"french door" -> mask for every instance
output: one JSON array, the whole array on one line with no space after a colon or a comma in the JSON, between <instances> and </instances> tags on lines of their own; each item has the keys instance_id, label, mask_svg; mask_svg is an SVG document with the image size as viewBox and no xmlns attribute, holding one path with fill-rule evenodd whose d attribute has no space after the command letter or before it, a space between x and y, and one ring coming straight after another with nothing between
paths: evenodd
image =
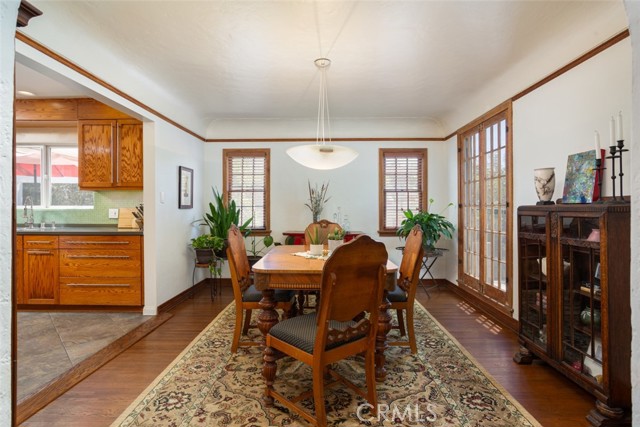
<instances>
[{"instance_id":1,"label":"french door","mask_svg":"<svg viewBox=\"0 0 640 427\"><path fill-rule=\"evenodd\" d=\"M458 277L462 286L479 294L490 303L507 312L512 304L512 212L509 203L511 196L511 138L509 132L511 116L511 105L509 104L464 130L458 137L459 174L459 248L460 260Z\"/></svg>"}]
</instances>

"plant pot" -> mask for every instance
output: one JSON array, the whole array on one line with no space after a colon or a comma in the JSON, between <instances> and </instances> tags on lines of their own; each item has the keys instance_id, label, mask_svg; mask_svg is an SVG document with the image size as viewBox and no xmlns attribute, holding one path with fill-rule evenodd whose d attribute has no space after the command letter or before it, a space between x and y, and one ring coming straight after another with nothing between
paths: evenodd
<instances>
[{"instance_id":1,"label":"plant pot","mask_svg":"<svg viewBox=\"0 0 640 427\"><path fill-rule=\"evenodd\" d=\"M248 260L250 268L251 266L252 268L254 264L262 258L262 256L255 255L248 255Z\"/></svg>"},{"instance_id":2,"label":"plant pot","mask_svg":"<svg viewBox=\"0 0 640 427\"><path fill-rule=\"evenodd\" d=\"M321 256L323 253L323 249L324 245L322 244L311 244L310 247L309 251L310 255L312 255Z\"/></svg>"},{"instance_id":3,"label":"plant pot","mask_svg":"<svg viewBox=\"0 0 640 427\"><path fill-rule=\"evenodd\" d=\"M344 243L344 240L335 240L329 239L328 242L328 247L329 251L333 251L338 247Z\"/></svg>"},{"instance_id":4,"label":"plant pot","mask_svg":"<svg viewBox=\"0 0 640 427\"><path fill-rule=\"evenodd\" d=\"M220 250L216 250L215 253L215 254L218 258L222 258L226 259L227 257L227 249L229 245L229 243L228 239L224 239L224 243L222 248Z\"/></svg>"},{"instance_id":5,"label":"plant pot","mask_svg":"<svg viewBox=\"0 0 640 427\"><path fill-rule=\"evenodd\" d=\"M194 249L196 254L196 260L198 264L209 264L214 258L214 253L212 249L210 248L196 248L198 249Z\"/></svg>"}]
</instances>

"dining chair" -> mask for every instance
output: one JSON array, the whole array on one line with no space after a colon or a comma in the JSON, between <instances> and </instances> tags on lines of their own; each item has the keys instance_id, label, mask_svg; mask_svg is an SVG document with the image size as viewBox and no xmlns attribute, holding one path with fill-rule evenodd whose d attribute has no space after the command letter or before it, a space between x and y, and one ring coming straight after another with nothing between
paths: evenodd
<instances>
[{"instance_id":1,"label":"dining chair","mask_svg":"<svg viewBox=\"0 0 640 427\"><path fill-rule=\"evenodd\" d=\"M241 335L246 335L249 329L257 326L250 324L252 311L260 308L259 303L262 298L262 294L251 282L252 276L243 236L236 225L232 225L229 230L227 251L236 311L236 320L231 350L234 354L239 346L259 346L262 342L254 341L240 341ZM274 296L276 303L276 308L282 309L284 318L293 315L295 298L295 292L286 290L276 290Z\"/></svg>"},{"instance_id":2,"label":"dining chair","mask_svg":"<svg viewBox=\"0 0 640 427\"><path fill-rule=\"evenodd\" d=\"M309 251L311 242L310 240L310 236L316 236L316 233L323 245L324 249L328 249L328 236L336 231L334 230L342 231L342 228L339 224L331 222L325 219L319 220L321 221L311 223L306 227L304 235L305 239L305 250ZM312 308L309 302L309 295L315 295L316 301L316 305L319 298L319 293L315 291L298 291L298 305L300 308L302 315L304 308Z\"/></svg>"},{"instance_id":3,"label":"dining chair","mask_svg":"<svg viewBox=\"0 0 640 427\"><path fill-rule=\"evenodd\" d=\"M397 341L387 342L391 346L409 346L413 354L417 353L417 349L414 326L414 309L415 295L417 290L424 253L422 241L423 232L420 225L416 225L412 229L407 237L405 246L403 250L403 254L396 286L394 290L388 293L388 299L391 304L389 309L396 309L398 324L390 326L393 329L399 329L401 336L406 336L408 331L408 341ZM406 328L404 316L406 311Z\"/></svg>"},{"instance_id":4,"label":"dining chair","mask_svg":"<svg viewBox=\"0 0 640 427\"><path fill-rule=\"evenodd\" d=\"M304 235L305 237L305 250L309 250L310 243L310 236L316 236L316 232L325 249L327 249L328 234L333 234L335 230L342 231L342 228L339 224L331 222L325 219L321 220L310 224L306 227Z\"/></svg>"},{"instance_id":5,"label":"dining chair","mask_svg":"<svg viewBox=\"0 0 640 427\"><path fill-rule=\"evenodd\" d=\"M385 285L387 254L384 244L375 241L368 236L363 235L337 248L325 262L321 278L322 299L318 311L281 321L272 327L266 338L263 373L267 385L265 394L267 403L272 403L274 399L316 426L326 426L326 412L324 400L325 377L334 379L358 393L376 409L377 403L375 372L375 346L379 309ZM312 370L313 390L290 400L274 388L277 366L276 361L285 356L290 356L310 366ZM365 352L366 392L331 369L330 365L348 357ZM315 411L315 417L295 403L313 395Z\"/></svg>"}]
</instances>

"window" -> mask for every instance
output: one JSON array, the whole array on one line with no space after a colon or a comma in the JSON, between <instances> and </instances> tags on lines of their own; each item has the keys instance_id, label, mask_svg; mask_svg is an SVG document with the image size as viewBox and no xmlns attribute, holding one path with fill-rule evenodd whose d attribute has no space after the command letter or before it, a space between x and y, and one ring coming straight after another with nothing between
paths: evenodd
<instances>
[{"instance_id":1,"label":"window","mask_svg":"<svg viewBox=\"0 0 640 427\"><path fill-rule=\"evenodd\" d=\"M415 212L427 208L427 149L379 149L379 235L394 235L404 217L403 211L410 209Z\"/></svg>"},{"instance_id":2,"label":"window","mask_svg":"<svg viewBox=\"0 0 640 427\"><path fill-rule=\"evenodd\" d=\"M462 237L459 246L459 253L462 258L459 274L461 285L480 294L496 306L505 309L512 305L511 266L512 260L511 227L512 215L509 203L511 196L511 148L509 130L511 114L511 104L499 108L480 122L469 127L458 136L460 183L460 205L459 226Z\"/></svg>"},{"instance_id":3,"label":"window","mask_svg":"<svg viewBox=\"0 0 640 427\"><path fill-rule=\"evenodd\" d=\"M266 234L270 233L269 202L269 180L270 151L266 149L223 149L223 176L224 196L226 201L234 200L240 211L240 225L250 218L254 218L249 227L253 230L255 235Z\"/></svg>"},{"instance_id":4,"label":"window","mask_svg":"<svg viewBox=\"0 0 640 427\"><path fill-rule=\"evenodd\" d=\"M78 186L78 146L45 145L16 145L16 198L18 206L25 206L25 199L29 205L30 198L34 206L43 208L94 207L94 193L90 191L81 191Z\"/></svg>"}]
</instances>

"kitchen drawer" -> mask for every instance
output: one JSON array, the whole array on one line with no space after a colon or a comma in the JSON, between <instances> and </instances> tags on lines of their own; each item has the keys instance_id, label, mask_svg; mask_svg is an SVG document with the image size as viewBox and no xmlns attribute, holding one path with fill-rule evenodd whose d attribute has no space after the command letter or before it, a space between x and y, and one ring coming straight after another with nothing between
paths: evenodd
<instances>
[{"instance_id":1,"label":"kitchen drawer","mask_svg":"<svg viewBox=\"0 0 640 427\"><path fill-rule=\"evenodd\" d=\"M58 249L58 236L46 235L23 235L23 250L34 249Z\"/></svg>"},{"instance_id":2,"label":"kitchen drawer","mask_svg":"<svg viewBox=\"0 0 640 427\"><path fill-rule=\"evenodd\" d=\"M64 235L59 237L59 244L61 249L77 249L81 250L90 249L114 249L135 250L139 250L141 246L141 236L100 236L86 235L82 236Z\"/></svg>"},{"instance_id":3,"label":"kitchen drawer","mask_svg":"<svg viewBox=\"0 0 640 427\"><path fill-rule=\"evenodd\" d=\"M76 250L62 249L59 251L60 263L60 277L135 277L140 278L141 274L141 252L138 250L116 250L94 249Z\"/></svg>"},{"instance_id":4,"label":"kitchen drawer","mask_svg":"<svg viewBox=\"0 0 640 427\"><path fill-rule=\"evenodd\" d=\"M138 306L142 305L141 290L141 278L85 277L60 277L60 304L67 305L127 305Z\"/></svg>"}]
</instances>

